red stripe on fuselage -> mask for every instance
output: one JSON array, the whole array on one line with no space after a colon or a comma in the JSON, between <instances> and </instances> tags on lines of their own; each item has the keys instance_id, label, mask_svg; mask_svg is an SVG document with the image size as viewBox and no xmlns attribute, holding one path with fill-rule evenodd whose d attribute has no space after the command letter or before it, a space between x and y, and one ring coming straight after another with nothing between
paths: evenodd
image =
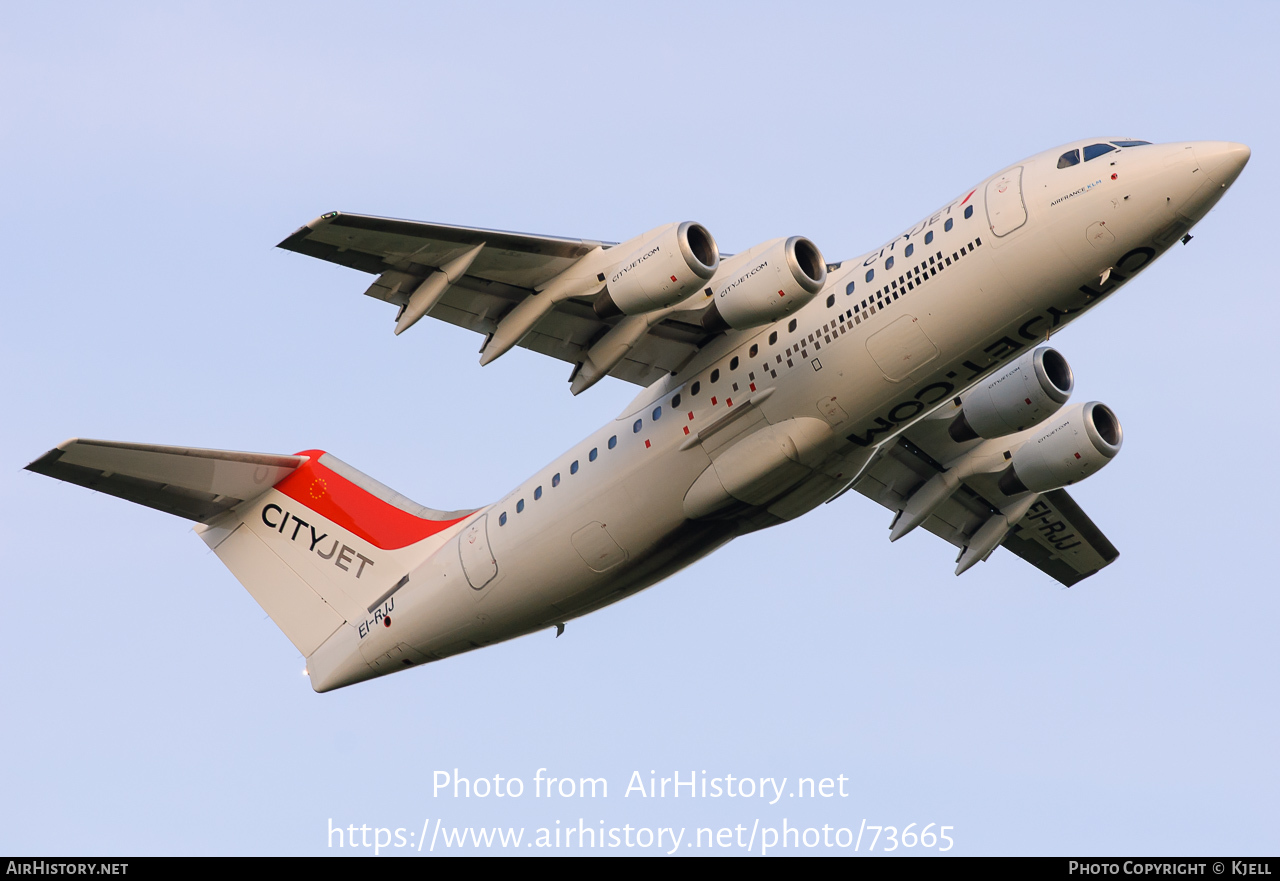
<instances>
[{"instance_id":1,"label":"red stripe on fuselage","mask_svg":"<svg viewBox=\"0 0 1280 881\"><path fill-rule=\"evenodd\" d=\"M417 517L380 499L320 464L318 460L325 452L318 450L309 450L295 454L311 458L274 486L277 490L323 517L383 550L399 549L415 543L444 530L466 518L438 521Z\"/></svg>"},{"instance_id":2,"label":"red stripe on fuselage","mask_svg":"<svg viewBox=\"0 0 1280 881\"><path fill-rule=\"evenodd\" d=\"M960 204L962 207L968 201L976 190L976 189L970 192Z\"/></svg>"}]
</instances>

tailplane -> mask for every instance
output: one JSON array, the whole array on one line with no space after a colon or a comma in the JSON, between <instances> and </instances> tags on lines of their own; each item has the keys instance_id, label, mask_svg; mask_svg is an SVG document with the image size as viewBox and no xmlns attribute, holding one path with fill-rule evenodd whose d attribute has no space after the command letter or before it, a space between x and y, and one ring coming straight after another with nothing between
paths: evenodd
<instances>
[{"instance_id":1,"label":"tailplane","mask_svg":"<svg viewBox=\"0 0 1280 881\"><path fill-rule=\"evenodd\" d=\"M74 439L57 446L26 469L196 521L196 531L304 656L309 656L345 622L357 628L367 623L410 570L443 543L446 530L468 517L472 511L439 511L421 506L323 451L310 450L291 456Z\"/></svg>"}]
</instances>

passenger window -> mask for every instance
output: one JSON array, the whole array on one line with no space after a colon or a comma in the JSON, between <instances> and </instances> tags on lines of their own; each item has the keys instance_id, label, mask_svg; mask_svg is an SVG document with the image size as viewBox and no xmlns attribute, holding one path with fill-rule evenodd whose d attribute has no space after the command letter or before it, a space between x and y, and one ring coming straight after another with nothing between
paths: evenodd
<instances>
[{"instance_id":1,"label":"passenger window","mask_svg":"<svg viewBox=\"0 0 1280 881\"><path fill-rule=\"evenodd\" d=\"M1078 149L1069 151L1061 156L1058 161L1057 166L1060 169L1074 166L1080 163L1080 153Z\"/></svg>"},{"instance_id":2,"label":"passenger window","mask_svg":"<svg viewBox=\"0 0 1280 881\"><path fill-rule=\"evenodd\" d=\"M507 513L503 512L499 518L499 525L504 526L507 521Z\"/></svg>"},{"instance_id":3,"label":"passenger window","mask_svg":"<svg viewBox=\"0 0 1280 881\"><path fill-rule=\"evenodd\" d=\"M826 305L828 308L834 306L835 300L835 296L830 294L826 301Z\"/></svg>"},{"instance_id":4,"label":"passenger window","mask_svg":"<svg viewBox=\"0 0 1280 881\"><path fill-rule=\"evenodd\" d=\"M926 233L924 241L926 245L931 244L933 240L934 236L933 230Z\"/></svg>"},{"instance_id":5,"label":"passenger window","mask_svg":"<svg viewBox=\"0 0 1280 881\"><path fill-rule=\"evenodd\" d=\"M753 344L750 348L749 353L749 358L755 358L758 353L758 348L759 348L757 344ZM678 403L675 405L678 406Z\"/></svg>"},{"instance_id":6,"label":"passenger window","mask_svg":"<svg viewBox=\"0 0 1280 881\"><path fill-rule=\"evenodd\" d=\"M673 397L671 404L672 408L677 408L680 406L681 396L678 394Z\"/></svg>"},{"instance_id":7,"label":"passenger window","mask_svg":"<svg viewBox=\"0 0 1280 881\"><path fill-rule=\"evenodd\" d=\"M797 319L792 319L789 323L788 328L790 332L795 332L797 325Z\"/></svg>"},{"instance_id":8,"label":"passenger window","mask_svg":"<svg viewBox=\"0 0 1280 881\"><path fill-rule=\"evenodd\" d=\"M904 251L904 257L910 258L914 251L914 243L907 245Z\"/></svg>"},{"instance_id":9,"label":"passenger window","mask_svg":"<svg viewBox=\"0 0 1280 881\"><path fill-rule=\"evenodd\" d=\"M719 371L720 370L716 369L711 372L710 377L710 382L714 383L718 381L719 377Z\"/></svg>"},{"instance_id":10,"label":"passenger window","mask_svg":"<svg viewBox=\"0 0 1280 881\"><path fill-rule=\"evenodd\" d=\"M966 207L964 214L964 218L967 219L971 218L973 213L973 206L971 205Z\"/></svg>"},{"instance_id":11,"label":"passenger window","mask_svg":"<svg viewBox=\"0 0 1280 881\"><path fill-rule=\"evenodd\" d=\"M633 425L633 433L640 433L642 426L642 419L637 419Z\"/></svg>"},{"instance_id":12,"label":"passenger window","mask_svg":"<svg viewBox=\"0 0 1280 881\"><path fill-rule=\"evenodd\" d=\"M691 396L695 396L699 393L700 389L700 383L696 381L692 385L690 390Z\"/></svg>"},{"instance_id":13,"label":"passenger window","mask_svg":"<svg viewBox=\"0 0 1280 881\"><path fill-rule=\"evenodd\" d=\"M869 283L874 277L874 268L868 270L865 276L865 281Z\"/></svg>"},{"instance_id":14,"label":"passenger window","mask_svg":"<svg viewBox=\"0 0 1280 881\"><path fill-rule=\"evenodd\" d=\"M579 468L579 460L575 460L571 463L570 470L571 475L576 474Z\"/></svg>"},{"instance_id":15,"label":"passenger window","mask_svg":"<svg viewBox=\"0 0 1280 881\"><path fill-rule=\"evenodd\" d=\"M598 454L598 448L593 448L589 453L588 457L590 462L594 462L597 458Z\"/></svg>"},{"instance_id":16,"label":"passenger window","mask_svg":"<svg viewBox=\"0 0 1280 881\"><path fill-rule=\"evenodd\" d=\"M653 411L651 415L653 421L659 420L662 412L661 407L656 407Z\"/></svg>"},{"instance_id":17,"label":"passenger window","mask_svg":"<svg viewBox=\"0 0 1280 881\"><path fill-rule=\"evenodd\" d=\"M777 341L777 332L772 332L770 335L768 342L769 342L769 345L774 345Z\"/></svg>"},{"instance_id":18,"label":"passenger window","mask_svg":"<svg viewBox=\"0 0 1280 881\"><path fill-rule=\"evenodd\" d=\"M608 444L608 449L615 449L617 442L617 435L610 437Z\"/></svg>"},{"instance_id":19,"label":"passenger window","mask_svg":"<svg viewBox=\"0 0 1280 881\"><path fill-rule=\"evenodd\" d=\"M538 486L535 490L534 497L535 501L540 499L542 495L542 487Z\"/></svg>"},{"instance_id":20,"label":"passenger window","mask_svg":"<svg viewBox=\"0 0 1280 881\"><path fill-rule=\"evenodd\" d=\"M552 479L552 484L553 488L557 487L560 483L561 479L560 473L556 473Z\"/></svg>"},{"instance_id":21,"label":"passenger window","mask_svg":"<svg viewBox=\"0 0 1280 881\"><path fill-rule=\"evenodd\" d=\"M886 259L885 266L886 270L891 270L894 264L894 258L895 257L891 256Z\"/></svg>"},{"instance_id":22,"label":"passenger window","mask_svg":"<svg viewBox=\"0 0 1280 881\"><path fill-rule=\"evenodd\" d=\"M944 231L950 231L953 227L953 219L948 218L944 224Z\"/></svg>"},{"instance_id":23,"label":"passenger window","mask_svg":"<svg viewBox=\"0 0 1280 881\"><path fill-rule=\"evenodd\" d=\"M735 356L731 359L730 363L729 368L732 371L737 369L739 364L739 358Z\"/></svg>"},{"instance_id":24,"label":"passenger window","mask_svg":"<svg viewBox=\"0 0 1280 881\"><path fill-rule=\"evenodd\" d=\"M1094 144L1084 148L1084 159L1086 162L1110 152L1114 151L1116 148L1109 144Z\"/></svg>"},{"instance_id":25,"label":"passenger window","mask_svg":"<svg viewBox=\"0 0 1280 881\"><path fill-rule=\"evenodd\" d=\"M521 513L524 509L525 501L522 499L517 502L516 509L517 513Z\"/></svg>"}]
</instances>

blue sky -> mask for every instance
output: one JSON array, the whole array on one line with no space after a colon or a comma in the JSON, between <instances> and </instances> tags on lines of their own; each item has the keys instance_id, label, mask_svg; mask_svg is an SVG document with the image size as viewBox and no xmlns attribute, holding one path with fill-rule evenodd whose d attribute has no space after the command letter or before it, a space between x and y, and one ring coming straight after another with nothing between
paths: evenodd
<instances>
[{"instance_id":1,"label":"blue sky","mask_svg":"<svg viewBox=\"0 0 1280 881\"><path fill-rule=\"evenodd\" d=\"M1273 854L1280 843L1275 562L1274 286L1270 230L1277 185L1275 6L1171 4L1073 5L672 5L132 4L14 8L0 34L0 146L5 313L0 348L0 547L6 638L0 642L0 851L36 853L326 853L327 822L420 829L425 817L451 824L771 825L948 824L961 854ZM920 532L890 547L887 513L853 493L792 523L736 542L651 590L571 624L562 639L543 633L325 696L311 693L298 654L183 521L19 470L69 436L282 452L321 446L422 503L447 510L490 501L620 410L636 389L611 379L573 399L566 365L519 350L481 370L475 335L427 321L395 339L389 307L361 297L365 276L272 247L299 225L330 209L619 241L672 219L704 222L728 252L780 235L806 234L834 261L872 247L1018 157L1092 134L1243 141L1254 149L1249 167L1184 248L1176 248L1110 302L1053 340L1075 369L1078 399L1108 402L1126 427L1124 454L1072 493L1122 552L1113 566L1068 592L1005 552L956 580L953 549ZM849 797L797 802L623 798L634 770L762 777L849 777ZM433 798L435 770L470 776L605 776L608 799L566 801Z\"/></svg>"}]
</instances>

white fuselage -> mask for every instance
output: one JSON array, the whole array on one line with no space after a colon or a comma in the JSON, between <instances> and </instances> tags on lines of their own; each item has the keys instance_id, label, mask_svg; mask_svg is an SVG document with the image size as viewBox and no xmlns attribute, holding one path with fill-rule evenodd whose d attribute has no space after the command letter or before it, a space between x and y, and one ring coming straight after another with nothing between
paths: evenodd
<instances>
[{"instance_id":1,"label":"white fuselage","mask_svg":"<svg viewBox=\"0 0 1280 881\"><path fill-rule=\"evenodd\" d=\"M706 346L685 368L645 389L619 417L578 443L489 507L415 548L421 560L394 598L395 628L343 628L307 662L314 688L324 691L403 668L385 661L389 652L418 664L562 623L655 583L738 535L794 518L849 488L878 445L1075 319L1163 253L1212 207L1231 180L1230 143L1204 142L1125 147L1067 168L1055 167L1061 153L1102 139L1062 147L1031 157L978 184L881 247L832 267L824 291L795 314L773 325L727 333ZM740 475L743 461L770 461L778 462L766 475ZM760 455L729 454L748 437L765 441Z\"/></svg>"}]
</instances>

